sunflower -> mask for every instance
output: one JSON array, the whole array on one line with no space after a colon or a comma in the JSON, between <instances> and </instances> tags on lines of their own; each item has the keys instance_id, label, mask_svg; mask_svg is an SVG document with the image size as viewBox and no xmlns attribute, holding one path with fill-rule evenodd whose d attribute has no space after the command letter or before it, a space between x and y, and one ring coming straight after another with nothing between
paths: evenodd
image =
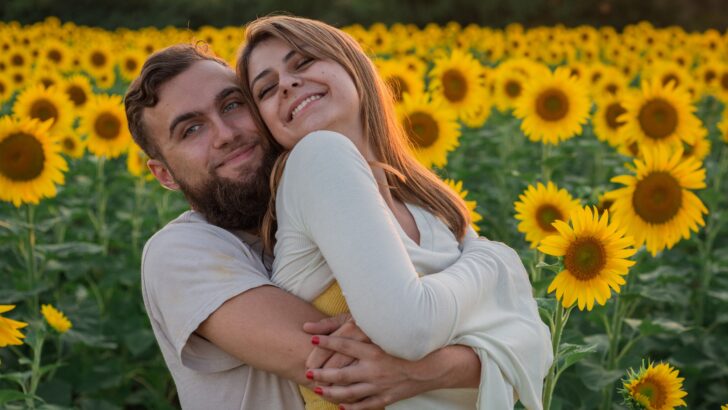
<instances>
[{"instance_id":1,"label":"sunflower","mask_svg":"<svg viewBox=\"0 0 728 410\"><path fill-rule=\"evenodd\" d=\"M695 76L699 84L703 94L711 94L716 93L719 74L723 68L723 63L716 61L707 61L700 64L695 71Z\"/></svg>"},{"instance_id":2,"label":"sunflower","mask_svg":"<svg viewBox=\"0 0 728 410\"><path fill-rule=\"evenodd\" d=\"M146 57L144 53L135 49L131 49L123 52L119 57L118 61L120 74L122 78L128 81L132 81L141 73L141 69Z\"/></svg>"},{"instance_id":3,"label":"sunflower","mask_svg":"<svg viewBox=\"0 0 728 410\"><path fill-rule=\"evenodd\" d=\"M40 59L45 63L49 64L57 70L62 71L66 70L70 66L71 54L69 47L61 41L53 38L49 38L44 41L41 51Z\"/></svg>"},{"instance_id":4,"label":"sunflower","mask_svg":"<svg viewBox=\"0 0 728 410\"><path fill-rule=\"evenodd\" d=\"M471 55L456 49L452 51L449 57L439 58L434 61L434 65L429 75L430 81L430 88L435 95L442 99L455 109L458 116L469 115L478 109L478 104L485 96L485 87L480 76L482 69L480 63L474 59Z\"/></svg>"},{"instance_id":5,"label":"sunflower","mask_svg":"<svg viewBox=\"0 0 728 410\"><path fill-rule=\"evenodd\" d=\"M595 302L603 306L611 295L610 288L618 293L625 282L623 277L635 262L627 259L636 253L631 237L625 237L625 230L618 228L616 223L609 222L609 212L605 210L601 216L598 210L587 207L577 209L570 215L571 226L565 222L558 220L553 223L553 228L559 233L544 238L537 249L543 253L563 258L564 270L558 273L548 288L548 293L556 291L556 298L561 301L565 307L570 307L577 301L579 310L592 310Z\"/></svg>"},{"instance_id":6,"label":"sunflower","mask_svg":"<svg viewBox=\"0 0 728 410\"><path fill-rule=\"evenodd\" d=\"M682 387L683 378L678 377L679 372L668 364L660 363L656 365L650 362L646 368L644 362L637 372L629 368L627 378L622 380L623 387L620 391L624 398L625 404L632 408L651 410L670 410L680 406L688 406L683 399L687 394Z\"/></svg>"},{"instance_id":7,"label":"sunflower","mask_svg":"<svg viewBox=\"0 0 728 410\"><path fill-rule=\"evenodd\" d=\"M128 130L121 98L120 96L96 95L82 114L79 129L80 133L87 136L87 148L93 155L113 158L118 157L127 149L132 137Z\"/></svg>"},{"instance_id":8,"label":"sunflower","mask_svg":"<svg viewBox=\"0 0 728 410\"><path fill-rule=\"evenodd\" d=\"M35 85L37 86L27 88L19 94L13 106L13 115L19 118L26 118L38 120L42 122L46 121L50 121L50 128L47 130L53 135L61 135L69 130L73 120L73 114L70 108L71 103L64 94L56 87L47 88L42 85Z\"/></svg>"},{"instance_id":9,"label":"sunflower","mask_svg":"<svg viewBox=\"0 0 728 410\"><path fill-rule=\"evenodd\" d=\"M728 102L728 65L723 65L721 70L718 74L718 77L716 81L716 86L715 84L717 94L724 102Z\"/></svg>"},{"instance_id":10,"label":"sunflower","mask_svg":"<svg viewBox=\"0 0 728 410\"><path fill-rule=\"evenodd\" d=\"M113 53L111 47L102 41L97 43L89 43L87 48L82 51L81 58L81 67L95 77L113 70L115 63L115 58Z\"/></svg>"},{"instance_id":11,"label":"sunflower","mask_svg":"<svg viewBox=\"0 0 728 410\"><path fill-rule=\"evenodd\" d=\"M53 305L45 304L41 308L41 312L44 317L49 325L59 333L64 333L68 331L72 326L72 324L68 318L61 312L52 306Z\"/></svg>"},{"instance_id":12,"label":"sunflower","mask_svg":"<svg viewBox=\"0 0 728 410\"><path fill-rule=\"evenodd\" d=\"M590 104L586 93L575 80L570 78L568 68L559 68L554 73L544 77L535 77L526 84L523 95L516 104L514 115L522 120L521 128L531 141L539 141L549 144L556 144L581 132L581 128L588 118Z\"/></svg>"},{"instance_id":13,"label":"sunflower","mask_svg":"<svg viewBox=\"0 0 728 410\"><path fill-rule=\"evenodd\" d=\"M505 112L513 108L522 95L525 84L529 77L523 73L499 67L494 70L494 74L490 83L492 92L493 100L498 111Z\"/></svg>"},{"instance_id":14,"label":"sunflower","mask_svg":"<svg viewBox=\"0 0 728 410\"><path fill-rule=\"evenodd\" d=\"M722 137L722 141L726 143L728 143L728 107L727 105L723 112L722 121L718 124L718 128Z\"/></svg>"},{"instance_id":15,"label":"sunflower","mask_svg":"<svg viewBox=\"0 0 728 410\"><path fill-rule=\"evenodd\" d=\"M127 169L129 173L137 177L143 177L148 180L152 180L153 176L150 172L146 164L147 164L148 156L141 150L137 144L131 142L127 155Z\"/></svg>"},{"instance_id":16,"label":"sunflower","mask_svg":"<svg viewBox=\"0 0 728 410\"><path fill-rule=\"evenodd\" d=\"M12 96L15 90L15 87L13 83L10 79L6 74L0 74L0 106L8 99Z\"/></svg>"},{"instance_id":17,"label":"sunflower","mask_svg":"<svg viewBox=\"0 0 728 410\"><path fill-rule=\"evenodd\" d=\"M707 132L706 132L695 139L694 143L690 144L683 142L683 158L687 158L691 157L698 161L702 162L709 154L711 149L711 143L707 136Z\"/></svg>"},{"instance_id":18,"label":"sunflower","mask_svg":"<svg viewBox=\"0 0 728 410\"><path fill-rule=\"evenodd\" d=\"M658 146L654 147L640 146L643 159L634 159L635 175L622 175L612 178L613 182L619 183L626 186L607 193L608 197L614 200L612 207L615 216L625 224L629 234L633 236L637 247L646 244L647 249L653 256L665 248L669 249L682 238L689 239L691 230L697 232L699 226L704 226L703 214L707 214L708 210L691 190L705 188L705 170L700 162L692 158L683 158L683 147L677 147L673 152L667 147Z\"/></svg>"},{"instance_id":19,"label":"sunflower","mask_svg":"<svg viewBox=\"0 0 728 410\"><path fill-rule=\"evenodd\" d=\"M599 140L607 142L611 145L616 147L622 142L621 135L618 131L620 127L625 123L617 119L626 112L623 106L620 98L613 96L607 96L597 101L597 108L593 115L592 120L595 134Z\"/></svg>"},{"instance_id":20,"label":"sunflower","mask_svg":"<svg viewBox=\"0 0 728 410\"><path fill-rule=\"evenodd\" d=\"M629 89L629 82L627 78L619 69L613 67L609 67L602 72L602 75L598 81L592 85L592 94L597 98L608 96L619 96L627 90Z\"/></svg>"},{"instance_id":21,"label":"sunflower","mask_svg":"<svg viewBox=\"0 0 728 410\"><path fill-rule=\"evenodd\" d=\"M17 321L3 317L2 314L7 312L15 308L15 305L0 305L0 347L5 347L9 345L20 345L23 343L21 339L25 337L19 330L27 326L28 324L24 322Z\"/></svg>"},{"instance_id":22,"label":"sunflower","mask_svg":"<svg viewBox=\"0 0 728 410\"><path fill-rule=\"evenodd\" d=\"M18 46L9 48L9 50L3 53L8 65L11 69L23 70L24 71L29 71L33 63L33 59L28 50Z\"/></svg>"},{"instance_id":23,"label":"sunflower","mask_svg":"<svg viewBox=\"0 0 728 410\"><path fill-rule=\"evenodd\" d=\"M405 94L402 104L398 105L397 109L400 120L414 149L414 154L421 163L427 167L435 166L442 167L447 163L447 153L455 149L459 144L460 131L454 110L437 98L430 99L426 94L416 97Z\"/></svg>"},{"instance_id":24,"label":"sunflower","mask_svg":"<svg viewBox=\"0 0 728 410\"><path fill-rule=\"evenodd\" d=\"M671 61L659 60L642 72L646 79L658 81L665 87L672 83L675 88L680 88L687 89L691 86L693 86L692 75L686 69L675 62Z\"/></svg>"},{"instance_id":25,"label":"sunflower","mask_svg":"<svg viewBox=\"0 0 728 410\"><path fill-rule=\"evenodd\" d=\"M85 150L85 142L74 132L69 132L57 138L60 148L61 152L69 157L74 158L78 158L82 157Z\"/></svg>"},{"instance_id":26,"label":"sunflower","mask_svg":"<svg viewBox=\"0 0 728 410\"><path fill-rule=\"evenodd\" d=\"M75 75L65 79L65 80L60 86L61 90L66 94L75 107L77 109L81 109L86 106L86 105L93 95L92 87L90 82L86 76L80 75Z\"/></svg>"},{"instance_id":27,"label":"sunflower","mask_svg":"<svg viewBox=\"0 0 728 410\"><path fill-rule=\"evenodd\" d=\"M624 126L620 128L624 139L634 138L642 145L648 146L669 145L677 145L681 140L692 144L695 139L705 131L701 123L694 113L695 107L690 104L691 98L683 89L677 89L671 81L668 85L664 85L658 80L654 78L651 82L643 81L641 92L625 95L623 106L627 112L618 119L625 122Z\"/></svg>"},{"instance_id":28,"label":"sunflower","mask_svg":"<svg viewBox=\"0 0 728 410\"><path fill-rule=\"evenodd\" d=\"M466 206L470 212L471 225L476 232L480 232L480 228L476 224L484 218L476 211L477 203L476 201L470 201L466 199L468 194L468 190L464 190L462 181L454 181L449 179L445 179L444 182L454 191L465 201Z\"/></svg>"},{"instance_id":29,"label":"sunflower","mask_svg":"<svg viewBox=\"0 0 728 410\"><path fill-rule=\"evenodd\" d=\"M64 179L63 171L67 171L67 165L59 153L59 147L53 142L48 134L49 122L43 123L29 119L15 119L8 116L0 118L0 200L12 202L16 207L23 203L32 203L37 204L42 197L54 197L56 193L56 184L64 184Z\"/></svg>"},{"instance_id":30,"label":"sunflower","mask_svg":"<svg viewBox=\"0 0 728 410\"><path fill-rule=\"evenodd\" d=\"M58 85L63 82L63 78L61 74L56 70L51 67L44 66L36 69L31 76L30 81L31 83L43 85L44 87L49 88Z\"/></svg>"},{"instance_id":31,"label":"sunflower","mask_svg":"<svg viewBox=\"0 0 728 410\"><path fill-rule=\"evenodd\" d=\"M414 73L408 69L406 65L397 60L386 60L377 63L378 72L389 88L396 102L400 104L403 100L403 94L407 93L416 97L422 94L424 89L424 81Z\"/></svg>"},{"instance_id":32,"label":"sunflower","mask_svg":"<svg viewBox=\"0 0 728 410\"><path fill-rule=\"evenodd\" d=\"M530 243L531 248L536 248L542 239L557 232L552 223L557 220L568 221L570 214L581 205L564 189L559 189L556 185L549 181L546 187L541 183L534 187L530 185L524 193L518 196L520 200L514 203L516 213L515 218L521 221L518 226L518 231L526 234L526 238Z\"/></svg>"}]
</instances>

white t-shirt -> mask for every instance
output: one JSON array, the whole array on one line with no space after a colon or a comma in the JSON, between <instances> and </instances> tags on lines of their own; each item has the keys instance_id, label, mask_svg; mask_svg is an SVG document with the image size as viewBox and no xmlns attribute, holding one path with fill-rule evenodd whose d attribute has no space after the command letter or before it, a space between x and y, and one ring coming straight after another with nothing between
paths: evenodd
<instances>
[{"instance_id":1,"label":"white t-shirt","mask_svg":"<svg viewBox=\"0 0 728 410\"><path fill-rule=\"evenodd\" d=\"M303 404L296 384L272 374L259 370L245 364L194 333L198 326L227 300L248 290L265 285L273 285L262 261L259 242L256 238L241 232L234 233L207 223L201 214L188 210L155 234L146 244L142 259L142 288L144 303L158 344L176 385L181 404L184 409L248 410L269 409L303 410Z\"/></svg>"},{"instance_id":2,"label":"white t-shirt","mask_svg":"<svg viewBox=\"0 0 728 410\"><path fill-rule=\"evenodd\" d=\"M480 409L513 408L514 387L525 406L533 410L540 409L542 382L552 360L549 330L540 319L527 274L516 252L501 243L480 239L471 231L463 244L462 254L456 239L444 223L424 210L409 205L421 234L421 244L416 244L403 231L381 196L369 166L351 141L341 134L328 131L315 131L296 144L289 157L277 192L276 205L278 227L272 280L282 288L306 300L313 300L336 279L358 324L373 342L392 355L413 360L447 344L461 344L473 347L481 359L480 396L461 388L450 401L440 399L452 389L426 393L431 399L398 402L398 408L474 408L476 400Z\"/></svg>"}]
</instances>

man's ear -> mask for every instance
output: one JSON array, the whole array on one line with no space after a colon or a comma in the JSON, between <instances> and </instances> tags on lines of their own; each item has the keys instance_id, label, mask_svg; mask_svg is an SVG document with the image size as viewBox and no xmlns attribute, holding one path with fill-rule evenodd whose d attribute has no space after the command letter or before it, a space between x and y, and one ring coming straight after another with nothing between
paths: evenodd
<instances>
[{"instance_id":1,"label":"man's ear","mask_svg":"<svg viewBox=\"0 0 728 410\"><path fill-rule=\"evenodd\" d=\"M161 185L168 189L173 190L179 190L179 186L172 175L172 174L167 167L162 161L155 159L149 159L147 162L147 166L151 172Z\"/></svg>"}]
</instances>

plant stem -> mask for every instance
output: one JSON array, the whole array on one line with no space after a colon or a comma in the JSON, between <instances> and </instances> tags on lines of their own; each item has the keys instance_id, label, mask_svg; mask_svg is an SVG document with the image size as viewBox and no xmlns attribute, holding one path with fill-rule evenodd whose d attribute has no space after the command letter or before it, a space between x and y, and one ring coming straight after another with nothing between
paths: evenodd
<instances>
[{"instance_id":1,"label":"plant stem","mask_svg":"<svg viewBox=\"0 0 728 410\"><path fill-rule=\"evenodd\" d=\"M28 204L26 206L27 228L27 240L28 250L26 254L26 266L28 271L29 287L29 291L34 291L38 282L38 277L35 252L36 240L36 236L34 220L34 205ZM31 311L36 313L39 309L39 298L37 293L33 292Z\"/></svg>"},{"instance_id":2,"label":"plant stem","mask_svg":"<svg viewBox=\"0 0 728 410\"><path fill-rule=\"evenodd\" d=\"M545 184L551 179L551 175L552 171L548 165L548 161L550 154L551 149L550 144L542 143L542 156L541 160L542 176L543 183Z\"/></svg>"},{"instance_id":3,"label":"plant stem","mask_svg":"<svg viewBox=\"0 0 728 410\"><path fill-rule=\"evenodd\" d=\"M563 330L567 322L572 309L565 310L562 304L557 299L553 320L553 325L551 328L553 356L554 356L552 365L549 370L545 383L543 395L543 406L544 410L549 410L551 405L554 390L558 380L558 354Z\"/></svg>"},{"instance_id":4,"label":"plant stem","mask_svg":"<svg viewBox=\"0 0 728 410\"><path fill-rule=\"evenodd\" d=\"M105 157L98 157L97 166L97 176L96 180L97 184L96 190L97 208L96 206L97 231L97 235L103 250L103 256L108 254L109 235L105 217L108 198L108 194L106 190L105 172Z\"/></svg>"},{"instance_id":5,"label":"plant stem","mask_svg":"<svg viewBox=\"0 0 728 410\"><path fill-rule=\"evenodd\" d=\"M615 302L611 325L607 330L607 334L609 339L609 343L605 365L606 370L612 370L616 368L619 355L619 344L621 337L621 332L624 321L624 314L628 308L627 303L622 302L619 294L617 294ZM613 383L609 383L602 391L602 409L605 410L611 409L613 397Z\"/></svg>"},{"instance_id":6,"label":"plant stem","mask_svg":"<svg viewBox=\"0 0 728 410\"><path fill-rule=\"evenodd\" d=\"M35 395L39 383L42 376L40 372L41 359L43 346L45 338L45 334L42 330L39 336L35 339L32 347L33 353L33 359L31 365L31 375L30 386L27 392L30 395ZM29 398L25 400L31 409L35 409L35 398Z\"/></svg>"}]
</instances>

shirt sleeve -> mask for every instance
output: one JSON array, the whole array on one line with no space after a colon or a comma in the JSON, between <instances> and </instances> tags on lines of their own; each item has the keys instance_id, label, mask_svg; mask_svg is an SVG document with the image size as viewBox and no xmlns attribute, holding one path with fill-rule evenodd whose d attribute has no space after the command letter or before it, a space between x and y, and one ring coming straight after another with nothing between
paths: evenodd
<instances>
[{"instance_id":1,"label":"shirt sleeve","mask_svg":"<svg viewBox=\"0 0 728 410\"><path fill-rule=\"evenodd\" d=\"M285 196L280 212L288 212L304 232L319 248L335 276L344 294L352 314L357 323L374 342L390 354L410 360L419 359L432 351L449 343L465 317L477 307L480 299L491 285L497 263L480 250L481 242L469 234L460 259L440 274L419 277L412 264L387 207L379 192L369 166L354 145L343 135L327 131L318 131L307 136L296 145L288 160L278 194Z\"/></svg>"},{"instance_id":2,"label":"shirt sleeve","mask_svg":"<svg viewBox=\"0 0 728 410\"><path fill-rule=\"evenodd\" d=\"M194 333L200 324L229 299L253 288L272 284L265 273L265 268L247 246L232 234L219 228L200 223L186 223L169 226L155 235L146 244L142 261L142 281L144 294L147 299L150 319L155 321L162 334L173 347L177 357L184 366L196 371L207 373L223 371L242 365L241 361Z\"/></svg>"}]
</instances>

